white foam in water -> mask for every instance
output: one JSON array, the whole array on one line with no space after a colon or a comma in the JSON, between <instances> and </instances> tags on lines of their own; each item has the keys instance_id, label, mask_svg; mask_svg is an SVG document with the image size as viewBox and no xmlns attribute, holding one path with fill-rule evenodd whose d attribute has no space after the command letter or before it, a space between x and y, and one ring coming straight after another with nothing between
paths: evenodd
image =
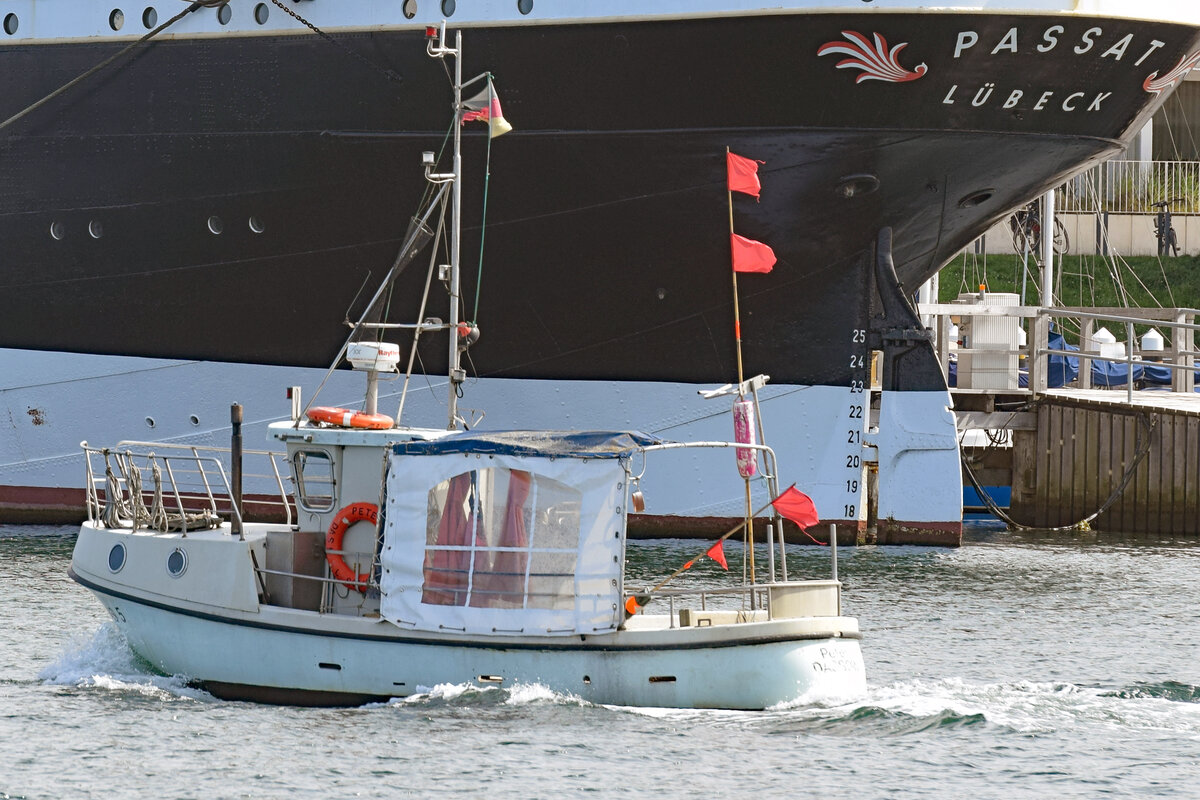
<instances>
[{"instance_id":1,"label":"white foam in water","mask_svg":"<svg viewBox=\"0 0 1200 800\"><path fill-rule=\"evenodd\" d=\"M163 676L149 671L129 647L124 637L112 622L103 624L89 639L79 639L53 663L44 668L39 674L40 680L52 685L91 687L117 692L128 692L147 696L188 698L195 699L211 697L207 693L188 686L184 676Z\"/></svg>"},{"instance_id":2,"label":"white foam in water","mask_svg":"<svg viewBox=\"0 0 1200 800\"><path fill-rule=\"evenodd\" d=\"M866 698L840 707L795 708L795 712L817 717L847 714L858 708L873 707L919 719L931 718L948 712L962 717L979 716L990 723L1025 733L1063 731L1100 726L1122 729L1136 728L1177 731L1200 739L1200 704L1182 703L1161 698L1131 698L1117 696L1108 690L1071 684L1024 681L973 685L957 677L937 680L910 680L870 689Z\"/></svg>"},{"instance_id":3,"label":"white foam in water","mask_svg":"<svg viewBox=\"0 0 1200 800\"><path fill-rule=\"evenodd\" d=\"M539 702L547 702L559 704L576 704L580 705L587 704L578 696L568 693L557 692L541 684L531 684L515 683L509 690L509 696L505 704L512 705L520 705Z\"/></svg>"}]
</instances>

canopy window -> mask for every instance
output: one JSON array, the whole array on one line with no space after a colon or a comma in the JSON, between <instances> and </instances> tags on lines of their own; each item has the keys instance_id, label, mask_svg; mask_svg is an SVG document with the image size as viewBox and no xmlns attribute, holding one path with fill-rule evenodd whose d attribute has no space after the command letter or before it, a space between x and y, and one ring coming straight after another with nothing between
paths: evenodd
<instances>
[{"instance_id":1,"label":"canopy window","mask_svg":"<svg viewBox=\"0 0 1200 800\"><path fill-rule=\"evenodd\" d=\"M507 440L497 453L459 452L443 444L408 443L389 455L381 588L381 616L409 629L501 635L562 635L611 631L618 626L625 528L624 499L627 478L620 449L607 447L602 454L537 450L527 447L509 450Z\"/></svg>"}]
</instances>

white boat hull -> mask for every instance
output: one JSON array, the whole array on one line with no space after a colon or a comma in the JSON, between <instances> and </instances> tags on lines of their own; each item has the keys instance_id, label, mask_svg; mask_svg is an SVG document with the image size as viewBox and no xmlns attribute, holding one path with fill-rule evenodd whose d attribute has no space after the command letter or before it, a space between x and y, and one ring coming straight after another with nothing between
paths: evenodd
<instances>
[{"instance_id":1,"label":"white boat hull","mask_svg":"<svg viewBox=\"0 0 1200 800\"><path fill-rule=\"evenodd\" d=\"M101 600L134 651L163 673L183 675L220 697L306 705L342 705L412 695L445 683L508 687L533 683L592 703L660 707L763 709L781 704L861 695L867 688L857 621L846 617L814 617L698 627L668 627L666 617L637 617L629 628L605 634L562 637L471 637L406 631L380 618L289 609L256 603L249 558L233 570L228 554L257 550L258 544L236 542L225 533L178 535L109 530L85 524L73 558L72 576ZM190 552L187 573L176 582L162 569L147 570L181 543ZM106 566L107 553L118 541L126 546L130 561L114 576ZM173 586L197 588L189 598L167 595Z\"/></svg>"}]
</instances>

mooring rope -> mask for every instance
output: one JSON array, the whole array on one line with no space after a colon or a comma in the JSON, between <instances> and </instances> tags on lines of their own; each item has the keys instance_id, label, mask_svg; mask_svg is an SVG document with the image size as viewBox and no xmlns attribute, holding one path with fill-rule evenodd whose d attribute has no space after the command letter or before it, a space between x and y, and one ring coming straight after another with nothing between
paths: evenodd
<instances>
[{"instance_id":1,"label":"mooring rope","mask_svg":"<svg viewBox=\"0 0 1200 800\"><path fill-rule=\"evenodd\" d=\"M147 42L188 15L200 9L222 5L229 0L192 0L189 6L171 18L116 53L102 61L78 76L0 123L0 132L103 69L141 45Z\"/></svg>"},{"instance_id":2,"label":"mooring rope","mask_svg":"<svg viewBox=\"0 0 1200 800\"><path fill-rule=\"evenodd\" d=\"M1140 423L1136 455L1126 469L1121 481L1106 500L1094 513L1071 525L1045 528L1024 525L1013 520L994 500L981 485L971 469L965 455L960 455L962 466L973 486L990 513L1016 530L1043 530L1051 532L1090 530L1090 523L1110 508L1123 493L1136 472L1137 468L1148 453L1151 445L1152 433L1158 422L1157 418L1147 423L1145 412L1136 412L1133 416Z\"/></svg>"}]
</instances>

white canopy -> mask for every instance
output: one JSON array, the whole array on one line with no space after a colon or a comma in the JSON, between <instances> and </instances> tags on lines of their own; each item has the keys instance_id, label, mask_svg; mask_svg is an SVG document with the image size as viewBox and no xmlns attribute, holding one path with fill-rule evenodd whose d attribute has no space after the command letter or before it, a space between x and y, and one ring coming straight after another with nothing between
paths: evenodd
<instances>
[{"instance_id":1,"label":"white canopy","mask_svg":"<svg viewBox=\"0 0 1200 800\"><path fill-rule=\"evenodd\" d=\"M381 561L381 616L408 629L493 635L572 635L613 631L619 625L625 516L622 509L626 476L621 458L613 457L448 452L397 447L389 457Z\"/></svg>"}]
</instances>

